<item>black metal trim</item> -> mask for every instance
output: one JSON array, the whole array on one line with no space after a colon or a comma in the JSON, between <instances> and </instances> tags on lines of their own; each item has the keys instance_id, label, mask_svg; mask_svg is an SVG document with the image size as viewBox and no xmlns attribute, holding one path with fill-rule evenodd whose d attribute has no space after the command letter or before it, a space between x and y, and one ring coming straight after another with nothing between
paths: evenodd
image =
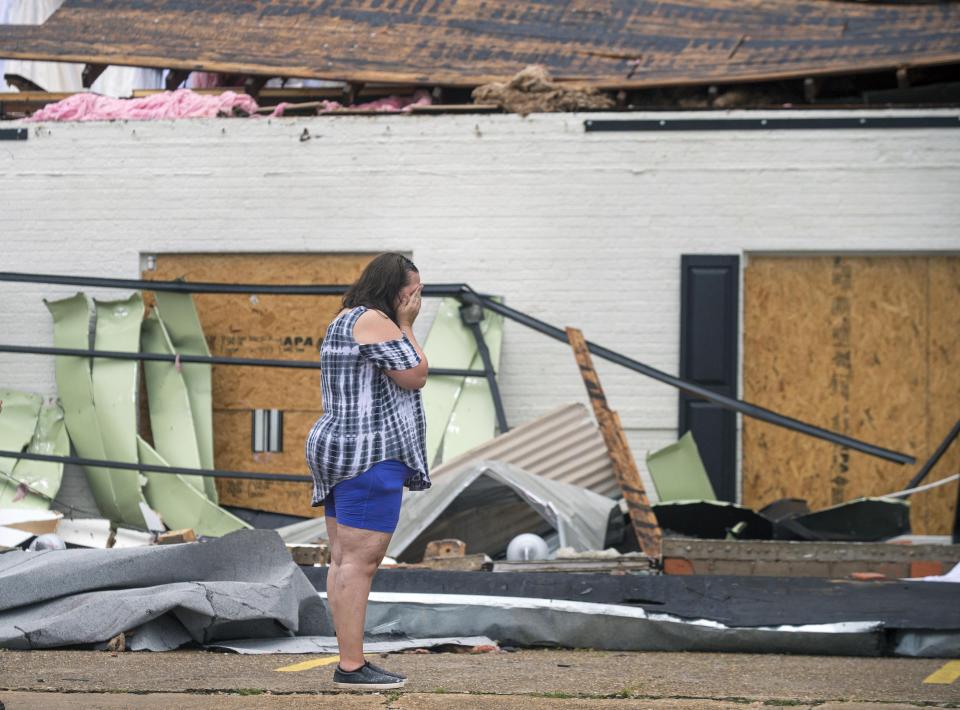
<instances>
[{"instance_id":1,"label":"black metal trim","mask_svg":"<svg viewBox=\"0 0 960 710\"><path fill-rule=\"evenodd\" d=\"M270 449L271 452L276 453L283 453L283 410L277 410L276 425L276 436L277 440L276 445L277 449Z\"/></svg>"},{"instance_id":2,"label":"black metal trim","mask_svg":"<svg viewBox=\"0 0 960 710\"><path fill-rule=\"evenodd\" d=\"M464 309L472 308L472 304L465 304L460 308L461 319L470 330L473 336L484 367L485 375L494 405L496 419L501 434L509 432L509 428L498 384L495 376L495 372L490 353L478 321L464 318ZM482 305L478 310L482 314Z\"/></svg>"},{"instance_id":3,"label":"black metal trim","mask_svg":"<svg viewBox=\"0 0 960 710\"><path fill-rule=\"evenodd\" d=\"M310 476L293 474L248 472L214 469L197 469L172 466L163 466L147 464L85 458L86 457L47 455L16 451L0 450L0 458L11 458L60 463L68 463L98 468L113 469L202 476L218 478L233 478L259 480L298 482L310 482L314 479Z\"/></svg>"},{"instance_id":4,"label":"black metal trim","mask_svg":"<svg viewBox=\"0 0 960 710\"><path fill-rule=\"evenodd\" d=\"M721 395L699 385L682 380L599 345L588 341L586 345L592 354L701 398L760 420L836 444L848 447L882 459L901 464L912 464L916 462L915 457L860 441L801 421L744 401ZM484 307L562 342L569 342L566 333L562 330L486 297L479 297Z\"/></svg>"},{"instance_id":5,"label":"black metal trim","mask_svg":"<svg viewBox=\"0 0 960 710\"><path fill-rule=\"evenodd\" d=\"M920 484L938 462L949 447L960 434L960 420L958 420L928 460L924 464L921 469L911 480L907 485L908 489L914 488L920 485Z\"/></svg>"},{"instance_id":6,"label":"black metal trim","mask_svg":"<svg viewBox=\"0 0 960 710\"><path fill-rule=\"evenodd\" d=\"M639 132L662 131L711 131L734 130L812 130L835 129L912 129L935 128L960 128L960 116L907 116L897 117L884 116L878 117L843 118L837 117L753 118L656 119L634 120L584 120L585 132Z\"/></svg>"},{"instance_id":7,"label":"black metal trim","mask_svg":"<svg viewBox=\"0 0 960 710\"><path fill-rule=\"evenodd\" d=\"M237 284L171 281L159 281L135 279L100 278L80 277L68 275L0 272L0 282L36 283L126 289L187 293L222 293L301 295L343 295L350 285L288 285L266 284ZM465 288L465 284L436 284L423 286L423 296L459 296Z\"/></svg>"},{"instance_id":8,"label":"black metal trim","mask_svg":"<svg viewBox=\"0 0 960 710\"><path fill-rule=\"evenodd\" d=\"M699 397L769 423L857 450L876 457L901 464L912 464L916 462L915 457L873 445L811 425L735 398L719 395L695 384L670 375L618 353L588 341L588 349L594 355ZM65 283L123 288L144 288L157 290L157 284L165 284L171 287L162 289L189 293L203 291L199 286L213 286L205 292L259 292L260 287L228 287L223 284L198 284L183 282L160 282L113 279L92 279L80 277L52 276L0 272L0 281L44 283ZM565 331L497 302L487 295L478 293L465 284L459 284L456 294L464 302L477 302L492 311L564 343L569 342ZM330 293L316 289L345 287L300 286L277 292L292 293ZM25 352L39 349L31 348L16 350L21 346L0 346L0 351ZM124 358L138 359L140 354L122 353ZM444 285L431 288L446 291L454 286ZM430 286L425 286L424 295L432 295ZM433 370L433 374L450 374L449 371ZM481 371L471 376L484 376ZM294 361L278 361L286 364ZM186 356L181 356L181 361L185 361Z\"/></svg>"},{"instance_id":9,"label":"black metal trim","mask_svg":"<svg viewBox=\"0 0 960 710\"><path fill-rule=\"evenodd\" d=\"M0 344L0 352L43 355L88 357L123 360L179 362L183 364L210 364L240 366L272 367L302 369L320 369L320 361L262 359L214 356L176 355L156 353L92 350L36 346L25 346ZM482 370L439 368L431 368L428 374L440 376L475 377L486 377L486 372Z\"/></svg>"},{"instance_id":10,"label":"black metal trim","mask_svg":"<svg viewBox=\"0 0 960 710\"><path fill-rule=\"evenodd\" d=\"M15 129L0 129L0 140L11 141L17 140L24 141L28 139L28 130L25 128L17 128Z\"/></svg>"}]
</instances>

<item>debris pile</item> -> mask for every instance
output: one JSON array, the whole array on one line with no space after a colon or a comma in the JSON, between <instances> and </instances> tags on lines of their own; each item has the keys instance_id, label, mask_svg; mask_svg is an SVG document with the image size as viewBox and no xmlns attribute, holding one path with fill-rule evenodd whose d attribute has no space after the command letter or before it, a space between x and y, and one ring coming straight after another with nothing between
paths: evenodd
<instances>
[{"instance_id":1,"label":"debris pile","mask_svg":"<svg viewBox=\"0 0 960 710\"><path fill-rule=\"evenodd\" d=\"M206 542L103 550L12 551L0 555L0 648L32 649L107 642L122 633L128 650L170 650L188 643L206 644L226 639L249 639L299 635L333 635L323 604L274 532L250 530L242 531Z\"/></svg>"},{"instance_id":2,"label":"debris pile","mask_svg":"<svg viewBox=\"0 0 960 710\"><path fill-rule=\"evenodd\" d=\"M524 115L546 112L566 112L600 110L614 108L615 102L610 96L590 86L553 81L545 67L540 65L531 65L522 70L507 82L495 82L479 86L473 90L472 97L477 103L495 105L508 112Z\"/></svg>"},{"instance_id":3,"label":"debris pile","mask_svg":"<svg viewBox=\"0 0 960 710\"><path fill-rule=\"evenodd\" d=\"M905 491L810 512L802 500L776 501L759 511L717 500L692 433L645 457L643 467L633 458L618 414L610 408L591 358L591 347L576 328L565 331L594 412L575 402L510 430L495 381L503 340L503 316L444 299L423 346L436 372L422 392L434 486L403 498L400 517L370 596L366 627L370 650L439 649L484 652L508 645L552 645L624 650L688 650L937 656L960 652L960 609L949 603L960 568L958 545L887 545L876 542L909 534L909 496L932 488L917 485L960 432L958 423ZM121 300L90 302L84 294L47 303L53 319L57 380L59 401L11 390L0 391L0 544L0 626L0 648L23 649L82 645L119 650L168 650L190 644L242 653L324 653L337 648L324 600L330 551L324 516L296 520L264 502L254 518L277 529L260 530L220 505L214 476L278 475L214 469L210 351L190 294L160 291L149 313L139 292ZM83 465L96 517L70 517L71 501L60 496L66 463ZM152 442L138 433L138 351L148 355L143 372Z\"/></svg>"}]
</instances>

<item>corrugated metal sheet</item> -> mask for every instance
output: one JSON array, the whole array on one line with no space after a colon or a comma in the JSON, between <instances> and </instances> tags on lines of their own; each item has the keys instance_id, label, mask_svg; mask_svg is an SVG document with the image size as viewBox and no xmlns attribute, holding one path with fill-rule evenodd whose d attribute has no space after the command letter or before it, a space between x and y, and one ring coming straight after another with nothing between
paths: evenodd
<instances>
[{"instance_id":1,"label":"corrugated metal sheet","mask_svg":"<svg viewBox=\"0 0 960 710\"><path fill-rule=\"evenodd\" d=\"M538 419L520 426L439 466L431 472L431 478L438 478L464 468L480 460L495 460L508 463L546 478L580 486L604 495L619 496L620 492L603 438L585 405L573 403L561 407Z\"/></svg>"},{"instance_id":2,"label":"corrugated metal sheet","mask_svg":"<svg viewBox=\"0 0 960 710\"><path fill-rule=\"evenodd\" d=\"M617 502L598 493L587 491L565 482L550 480L501 461L490 460L461 466L435 480L433 486L426 491L405 495L396 528L386 554L404 562L413 562L422 559L427 543L431 540L454 537L464 541L469 552L485 552L493 557L502 556L511 538L523 532L548 533L555 529L559 545L573 547L578 551L603 549L607 539L618 540L624 530ZM314 518L279 528L275 531L288 543L327 539L326 518Z\"/></svg>"},{"instance_id":3,"label":"corrugated metal sheet","mask_svg":"<svg viewBox=\"0 0 960 710\"><path fill-rule=\"evenodd\" d=\"M960 4L943 2L920 5L784 0L745 3L740 0L635 0L613 3L560 0L476 0L388 3L377 0L345 0L335 3L300 0L259 0L255 2L185 2L181 0L68 0L41 26L0 26L0 57L370 82L473 86L510 77L529 64L543 64L556 79L583 81L609 88L731 83L912 67L960 61Z\"/></svg>"},{"instance_id":4,"label":"corrugated metal sheet","mask_svg":"<svg viewBox=\"0 0 960 710\"><path fill-rule=\"evenodd\" d=\"M400 561L421 560L429 540L456 538L464 541L470 552L484 552L495 558L504 554L510 539L523 532L556 530L560 546L569 546L579 551L603 549L611 525L620 517L617 501L563 482L544 478L500 461L488 461L460 469L422 493L410 495L402 506L398 524L386 553ZM622 524L615 529L622 535Z\"/></svg>"}]
</instances>

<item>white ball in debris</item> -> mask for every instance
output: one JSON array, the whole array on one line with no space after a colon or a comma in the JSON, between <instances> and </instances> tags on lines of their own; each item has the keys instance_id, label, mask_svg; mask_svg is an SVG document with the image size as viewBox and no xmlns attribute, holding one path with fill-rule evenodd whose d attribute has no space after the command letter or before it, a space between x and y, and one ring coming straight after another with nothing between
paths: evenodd
<instances>
[{"instance_id":1,"label":"white ball in debris","mask_svg":"<svg viewBox=\"0 0 960 710\"><path fill-rule=\"evenodd\" d=\"M508 543L506 555L508 561L533 560L543 560L548 558L548 548L547 544L543 538L535 534L528 533L524 533L516 536Z\"/></svg>"},{"instance_id":2,"label":"white ball in debris","mask_svg":"<svg viewBox=\"0 0 960 710\"><path fill-rule=\"evenodd\" d=\"M66 549L65 542L57 534L50 533L40 535L33 540L28 549L32 551L41 550L61 550Z\"/></svg>"}]
</instances>

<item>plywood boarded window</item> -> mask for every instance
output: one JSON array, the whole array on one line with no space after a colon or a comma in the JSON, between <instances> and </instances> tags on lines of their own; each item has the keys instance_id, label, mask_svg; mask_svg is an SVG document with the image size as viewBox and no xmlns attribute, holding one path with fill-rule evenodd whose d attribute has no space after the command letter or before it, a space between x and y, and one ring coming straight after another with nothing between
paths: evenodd
<instances>
[{"instance_id":1,"label":"plywood boarded window","mask_svg":"<svg viewBox=\"0 0 960 710\"><path fill-rule=\"evenodd\" d=\"M747 400L872 443L913 454L921 461L929 456L960 415L960 256L824 257L751 257L744 273L743 397ZM814 510L859 497L888 493L904 487L918 468L890 463L744 417L742 480L744 504L756 507L784 497L805 498ZM948 534L952 527L956 483L912 497L912 529L919 534ZM960 470L960 445L955 444L925 481L930 482Z\"/></svg>"},{"instance_id":2,"label":"plywood boarded window","mask_svg":"<svg viewBox=\"0 0 960 710\"><path fill-rule=\"evenodd\" d=\"M308 475L302 447L310 428L322 412L319 370L224 366L213 366L213 401L214 455L216 468L224 469ZM329 322L340 310L340 296L299 296L248 294L197 294L194 298L211 354L221 356L319 361L319 348ZM204 282L280 284L351 284L375 255L369 254L158 254L154 269L144 272L144 279ZM303 483L216 479L221 504L312 517L322 515L323 508L311 508L311 484ZM251 411L256 409L283 410L284 444L282 452L253 452L251 445Z\"/></svg>"}]
</instances>

